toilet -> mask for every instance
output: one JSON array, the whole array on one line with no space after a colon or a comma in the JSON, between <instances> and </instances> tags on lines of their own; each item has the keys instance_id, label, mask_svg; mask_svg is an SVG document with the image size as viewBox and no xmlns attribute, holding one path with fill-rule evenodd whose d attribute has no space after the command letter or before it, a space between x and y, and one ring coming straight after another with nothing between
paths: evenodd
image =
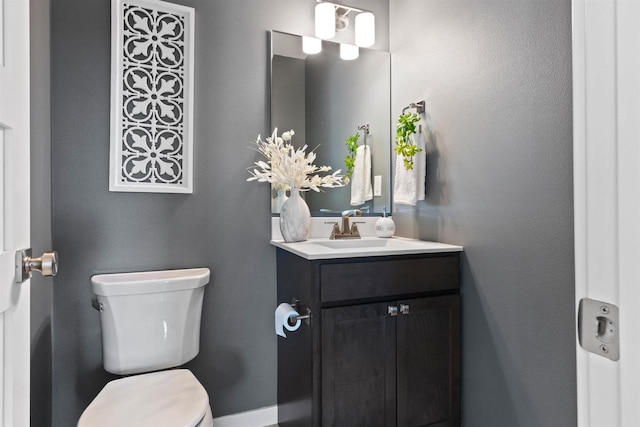
<instances>
[{"instance_id":1,"label":"toilet","mask_svg":"<svg viewBox=\"0 0 640 427\"><path fill-rule=\"evenodd\" d=\"M213 420L207 392L193 374L188 369L174 369L193 359L199 352L200 325L204 288L209 281L210 271L206 268L96 275L91 278L91 288L95 298L93 305L100 313L104 370L124 377L108 383L84 411L78 422L79 427L213 427Z\"/></svg>"}]
</instances>

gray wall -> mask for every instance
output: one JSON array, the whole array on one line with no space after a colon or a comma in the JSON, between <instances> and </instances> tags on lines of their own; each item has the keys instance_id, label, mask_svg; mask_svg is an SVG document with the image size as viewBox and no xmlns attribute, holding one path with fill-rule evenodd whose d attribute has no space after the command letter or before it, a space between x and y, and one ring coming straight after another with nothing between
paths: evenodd
<instances>
[{"instance_id":1,"label":"gray wall","mask_svg":"<svg viewBox=\"0 0 640 427\"><path fill-rule=\"evenodd\" d=\"M53 306L53 426L66 427L75 424L82 411L111 377L102 370L99 318L90 305L89 279L95 273L205 266L212 268L212 280L205 293L200 354L189 366L210 394L214 417L275 404L276 398L276 339L273 330L273 311L275 307L275 250L268 243L270 237L269 186L246 182L248 166L258 157L249 147L258 133L269 133L268 31L272 29L301 34L312 34L314 0L187 0L178 2L196 7L195 132L194 195L108 193L110 45L110 0L54 0L52 7L52 50L53 242L63 261L54 285ZM388 2L358 0L376 13L378 21L377 49L388 49Z\"/></svg>"},{"instance_id":2,"label":"gray wall","mask_svg":"<svg viewBox=\"0 0 640 427\"><path fill-rule=\"evenodd\" d=\"M30 48L31 70L31 155L31 244L35 256L52 249L51 234L51 190L50 179L51 175L50 100L50 0L30 0L30 21L31 27ZM51 421L52 358L51 347L51 322L53 294L52 279L35 274L31 280L31 405L32 409L31 426L48 426Z\"/></svg>"},{"instance_id":3,"label":"gray wall","mask_svg":"<svg viewBox=\"0 0 640 427\"><path fill-rule=\"evenodd\" d=\"M428 199L414 208L394 214L402 234L464 245L462 281L463 425L476 427L515 426L576 426L572 179L571 38L571 0L391 0L390 18L393 85L393 111L396 115L411 102L426 99L428 133Z\"/></svg>"}]
</instances>

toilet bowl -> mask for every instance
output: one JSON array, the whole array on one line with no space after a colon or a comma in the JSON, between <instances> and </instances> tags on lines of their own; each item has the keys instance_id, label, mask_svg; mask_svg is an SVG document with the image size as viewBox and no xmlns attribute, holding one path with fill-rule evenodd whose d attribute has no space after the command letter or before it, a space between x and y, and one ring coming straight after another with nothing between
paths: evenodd
<instances>
[{"instance_id":1,"label":"toilet bowl","mask_svg":"<svg viewBox=\"0 0 640 427\"><path fill-rule=\"evenodd\" d=\"M189 370L177 369L133 376L115 380L108 383L85 410L77 425L84 427L139 427L143 426L200 427L209 427L213 425L208 396L205 390Z\"/></svg>"},{"instance_id":2,"label":"toilet bowl","mask_svg":"<svg viewBox=\"0 0 640 427\"><path fill-rule=\"evenodd\" d=\"M187 369L175 369L194 358L199 350L200 321L204 289L209 280L210 274L208 268L97 275L91 278L91 289L95 296L94 307L99 310L103 348L103 366L108 372L128 376L108 382L82 414L77 427L212 427L213 421L207 392L193 374Z\"/></svg>"}]
</instances>

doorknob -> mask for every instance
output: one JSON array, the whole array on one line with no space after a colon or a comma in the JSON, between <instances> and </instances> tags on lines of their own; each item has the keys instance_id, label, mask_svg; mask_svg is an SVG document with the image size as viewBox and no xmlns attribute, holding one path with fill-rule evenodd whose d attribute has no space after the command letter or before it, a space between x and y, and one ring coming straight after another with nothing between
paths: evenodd
<instances>
[{"instance_id":1,"label":"doorknob","mask_svg":"<svg viewBox=\"0 0 640 427\"><path fill-rule=\"evenodd\" d=\"M38 271L44 276L55 276L58 271L58 255L56 251L49 252L45 252L42 256L35 258L32 257L32 250L30 249L20 250L16 252L15 273L16 283L21 283L30 278L33 271Z\"/></svg>"}]
</instances>

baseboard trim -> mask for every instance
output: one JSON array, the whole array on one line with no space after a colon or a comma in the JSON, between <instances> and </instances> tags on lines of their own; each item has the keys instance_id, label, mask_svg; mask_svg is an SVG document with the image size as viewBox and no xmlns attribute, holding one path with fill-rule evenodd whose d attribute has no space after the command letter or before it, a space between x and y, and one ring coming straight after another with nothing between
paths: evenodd
<instances>
[{"instance_id":1,"label":"baseboard trim","mask_svg":"<svg viewBox=\"0 0 640 427\"><path fill-rule=\"evenodd\" d=\"M266 407L235 414L219 417L213 419L213 427L258 427L277 426L277 405Z\"/></svg>"}]
</instances>

